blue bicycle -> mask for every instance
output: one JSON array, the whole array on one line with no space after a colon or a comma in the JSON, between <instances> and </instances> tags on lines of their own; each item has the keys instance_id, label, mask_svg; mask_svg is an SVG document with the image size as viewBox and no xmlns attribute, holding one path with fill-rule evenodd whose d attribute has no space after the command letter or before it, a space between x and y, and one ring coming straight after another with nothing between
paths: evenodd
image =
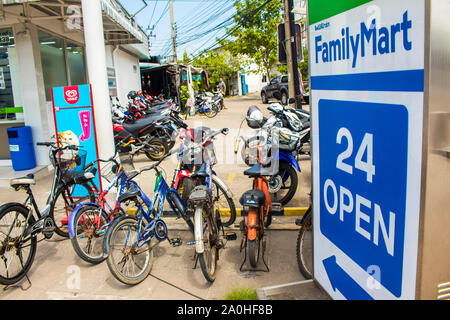
<instances>
[{"instance_id":1,"label":"blue bicycle","mask_svg":"<svg viewBox=\"0 0 450 320\"><path fill-rule=\"evenodd\" d=\"M107 163L102 171L110 170L111 174L107 175L106 180L112 180L104 191L93 190L96 197L96 202L86 202L79 205L74 209L69 218L68 225L68 232L74 249L78 256L89 263L97 264L105 260L103 256L103 238L107 229L113 220L126 214L121 207L121 197L124 193L140 189L136 182L128 178L121 165L115 159L115 155L107 160L96 159L87 166L87 170L97 162L102 162ZM117 187L118 192L113 206L109 205L106 198L113 187ZM150 205L150 200L142 192L141 201L147 205ZM114 178L108 179L112 174ZM94 175L90 178L93 179Z\"/></svg>"},{"instance_id":2,"label":"blue bicycle","mask_svg":"<svg viewBox=\"0 0 450 320\"><path fill-rule=\"evenodd\" d=\"M186 211L186 206L181 197L175 189L169 187L164 178L162 172L158 169L158 165L166 158L180 151L180 149L176 149L167 154L156 163L148 167L138 169L127 179L132 179L142 172L154 169L156 172L155 193L146 211L140 200L144 193L140 190L136 190L123 194L120 198L119 202L135 202L137 210L134 216L123 216L114 221L108 229L104 238L104 256L107 257L107 264L109 269L116 279L125 284L134 285L143 281L149 275L153 262L153 249L155 245L164 240L168 240L171 245L176 246L181 245L181 238L171 239L168 236L168 232L166 224L161 217L163 210L163 206L166 198L172 209L177 215L183 217L192 231L194 228L192 222ZM152 244L153 239L158 240Z\"/></svg>"},{"instance_id":3,"label":"blue bicycle","mask_svg":"<svg viewBox=\"0 0 450 320\"><path fill-rule=\"evenodd\" d=\"M196 110L196 113L203 114L210 118L211 118L215 117L218 113L219 111L219 107L216 103L212 102L208 102L204 100L201 96L197 96L193 105Z\"/></svg>"}]
</instances>

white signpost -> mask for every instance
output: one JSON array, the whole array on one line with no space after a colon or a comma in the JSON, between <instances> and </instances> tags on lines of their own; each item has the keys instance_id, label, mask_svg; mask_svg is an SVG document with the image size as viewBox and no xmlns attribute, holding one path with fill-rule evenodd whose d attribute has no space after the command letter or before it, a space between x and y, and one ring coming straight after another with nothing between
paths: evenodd
<instances>
[{"instance_id":1,"label":"white signpost","mask_svg":"<svg viewBox=\"0 0 450 320\"><path fill-rule=\"evenodd\" d=\"M319 21L313 21L309 27L309 46L313 127L313 197L314 219L314 278L333 299L415 299L420 210L424 89L425 19L425 0L385 0L363 1L354 0L356 6ZM309 11L314 8L310 0Z\"/></svg>"}]
</instances>

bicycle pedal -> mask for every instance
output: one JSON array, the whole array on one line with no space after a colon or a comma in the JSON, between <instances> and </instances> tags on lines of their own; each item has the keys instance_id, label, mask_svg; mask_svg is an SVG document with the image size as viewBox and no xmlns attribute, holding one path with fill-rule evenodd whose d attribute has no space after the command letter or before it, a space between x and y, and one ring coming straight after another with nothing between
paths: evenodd
<instances>
[{"instance_id":1,"label":"bicycle pedal","mask_svg":"<svg viewBox=\"0 0 450 320\"><path fill-rule=\"evenodd\" d=\"M236 240L237 238L237 234L234 232L227 232L225 236L226 240Z\"/></svg>"},{"instance_id":2,"label":"bicycle pedal","mask_svg":"<svg viewBox=\"0 0 450 320\"><path fill-rule=\"evenodd\" d=\"M53 227L47 227L42 230L42 233L46 239L48 239L52 238L52 237L54 233L55 228Z\"/></svg>"},{"instance_id":3,"label":"bicycle pedal","mask_svg":"<svg viewBox=\"0 0 450 320\"><path fill-rule=\"evenodd\" d=\"M170 243L173 247L177 247L182 245L182 241L181 238L174 238L176 239L172 239L171 238Z\"/></svg>"},{"instance_id":4,"label":"bicycle pedal","mask_svg":"<svg viewBox=\"0 0 450 320\"><path fill-rule=\"evenodd\" d=\"M283 211L283 207L282 207L281 203L279 203L273 202L271 205L270 211L273 212L281 212Z\"/></svg>"}]
</instances>

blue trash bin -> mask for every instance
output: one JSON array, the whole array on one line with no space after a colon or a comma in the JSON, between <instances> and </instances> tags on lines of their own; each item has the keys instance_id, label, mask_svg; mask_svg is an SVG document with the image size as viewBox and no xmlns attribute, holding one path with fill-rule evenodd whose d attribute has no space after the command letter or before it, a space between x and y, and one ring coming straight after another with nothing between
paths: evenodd
<instances>
[{"instance_id":1,"label":"blue trash bin","mask_svg":"<svg viewBox=\"0 0 450 320\"><path fill-rule=\"evenodd\" d=\"M8 138L10 150L11 159L14 171L18 171L32 169L36 167L36 161L32 134L31 127L27 126L23 126L21 127L16 127L8 128L7 131Z\"/></svg>"}]
</instances>

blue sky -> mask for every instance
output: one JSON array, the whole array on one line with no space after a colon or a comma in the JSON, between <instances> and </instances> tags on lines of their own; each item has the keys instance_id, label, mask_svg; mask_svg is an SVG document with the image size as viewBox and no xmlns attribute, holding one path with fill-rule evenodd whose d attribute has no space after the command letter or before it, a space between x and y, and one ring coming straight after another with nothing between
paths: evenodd
<instances>
[{"instance_id":1,"label":"blue sky","mask_svg":"<svg viewBox=\"0 0 450 320\"><path fill-rule=\"evenodd\" d=\"M232 22L231 18L235 11L233 5L234 0L174 0L174 16L178 31L177 36L177 40L179 43L177 50L177 55L180 60L185 50L190 54L197 54L214 43L216 37L223 36L226 32L224 27L220 26L215 30L201 37L200 36L203 32L209 30L223 22L225 26L230 26ZM157 55L172 54L172 47L170 23L170 16L168 0L146 0L148 6L139 13L136 17L137 22L146 32L149 25L154 26L152 33L155 37L150 37L151 49L151 55ZM135 13L144 6L143 0L119 0L125 9L131 14Z\"/></svg>"}]
</instances>

